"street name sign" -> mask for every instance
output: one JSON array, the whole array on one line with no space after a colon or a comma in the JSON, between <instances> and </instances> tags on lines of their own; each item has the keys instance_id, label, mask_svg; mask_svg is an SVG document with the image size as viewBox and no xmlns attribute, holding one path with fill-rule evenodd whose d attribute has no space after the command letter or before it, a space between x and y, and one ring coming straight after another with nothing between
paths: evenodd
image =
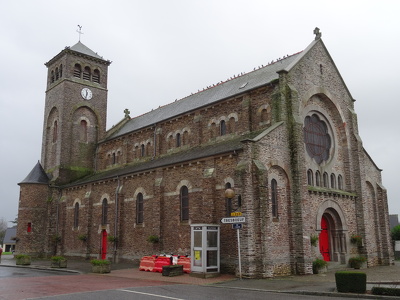
<instances>
[{"instance_id":1,"label":"street name sign","mask_svg":"<svg viewBox=\"0 0 400 300\"><path fill-rule=\"evenodd\" d=\"M242 229L243 228L243 224L241 223L233 223L232 225L232 229Z\"/></svg>"},{"instance_id":2,"label":"street name sign","mask_svg":"<svg viewBox=\"0 0 400 300\"><path fill-rule=\"evenodd\" d=\"M221 223L227 224L240 223L245 223L245 217L229 217L221 219Z\"/></svg>"}]
</instances>

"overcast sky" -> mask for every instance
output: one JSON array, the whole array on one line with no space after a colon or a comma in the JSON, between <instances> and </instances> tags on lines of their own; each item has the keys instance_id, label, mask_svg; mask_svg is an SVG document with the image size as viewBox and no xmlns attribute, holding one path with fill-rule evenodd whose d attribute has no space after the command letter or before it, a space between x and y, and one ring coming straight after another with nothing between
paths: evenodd
<instances>
[{"instance_id":1,"label":"overcast sky","mask_svg":"<svg viewBox=\"0 0 400 300\"><path fill-rule=\"evenodd\" d=\"M19 189L17 183L23 180L40 158L47 68L43 65L67 46L72 46L78 42L77 24L82 26L81 42L112 63L109 68L107 129L123 118L125 108L129 109L133 117L178 99L237 74L250 71L254 68L288 54L293 54L305 49L314 39L313 28L320 27L322 38L352 95L356 99L355 106L364 147L383 172L383 184L388 190L390 214L400 214L399 163L397 158L400 147L399 121L400 99L396 90L400 84L400 17L400 1L355 1L299 1L211 0L105 1L4 0L1 5L0 28L2 66L0 70L0 123L2 130L0 153L2 159L0 185L1 194L0 217L10 221L17 216Z\"/></svg>"}]
</instances>

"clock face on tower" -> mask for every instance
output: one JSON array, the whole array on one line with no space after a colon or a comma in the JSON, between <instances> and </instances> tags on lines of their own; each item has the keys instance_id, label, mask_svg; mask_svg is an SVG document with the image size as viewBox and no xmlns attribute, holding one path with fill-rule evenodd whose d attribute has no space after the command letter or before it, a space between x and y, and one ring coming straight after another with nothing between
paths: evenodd
<instances>
[{"instance_id":1,"label":"clock face on tower","mask_svg":"<svg viewBox=\"0 0 400 300\"><path fill-rule=\"evenodd\" d=\"M83 88L81 91L81 96L84 98L82 99L89 100L91 99L93 95L91 90L88 88Z\"/></svg>"}]
</instances>

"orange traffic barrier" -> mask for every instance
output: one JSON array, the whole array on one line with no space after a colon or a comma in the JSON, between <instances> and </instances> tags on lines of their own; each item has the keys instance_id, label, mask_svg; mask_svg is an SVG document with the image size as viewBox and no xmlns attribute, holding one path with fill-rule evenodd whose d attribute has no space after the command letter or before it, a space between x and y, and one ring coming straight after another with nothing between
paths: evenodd
<instances>
[{"instance_id":1,"label":"orange traffic barrier","mask_svg":"<svg viewBox=\"0 0 400 300\"><path fill-rule=\"evenodd\" d=\"M162 267L165 265L171 265L171 259L170 257L160 256L156 258L155 263L153 270L153 272L158 272L162 273Z\"/></svg>"},{"instance_id":2,"label":"orange traffic barrier","mask_svg":"<svg viewBox=\"0 0 400 300\"><path fill-rule=\"evenodd\" d=\"M140 262L139 270L142 271L153 271L155 264L156 257L152 256L143 256Z\"/></svg>"},{"instance_id":3,"label":"orange traffic barrier","mask_svg":"<svg viewBox=\"0 0 400 300\"><path fill-rule=\"evenodd\" d=\"M190 257L186 257L182 256L178 258L177 264L179 265L183 265L183 269L184 273L190 273L191 271L191 264Z\"/></svg>"}]
</instances>

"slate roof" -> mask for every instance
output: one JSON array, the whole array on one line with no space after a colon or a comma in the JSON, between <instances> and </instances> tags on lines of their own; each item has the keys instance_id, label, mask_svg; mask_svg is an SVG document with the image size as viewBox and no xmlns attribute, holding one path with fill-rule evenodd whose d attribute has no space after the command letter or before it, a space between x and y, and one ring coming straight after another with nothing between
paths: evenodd
<instances>
[{"instance_id":1,"label":"slate roof","mask_svg":"<svg viewBox=\"0 0 400 300\"><path fill-rule=\"evenodd\" d=\"M79 41L74 45L69 48L74 51L88 55L99 59L103 59L104 58L100 56L95 52L93 51L89 48Z\"/></svg>"},{"instance_id":2,"label":"slate roof","mask_svg":"<svg viewBox=\"0 0 400 300\"><path fill-rule=\"evenodd\" d=\"M23 181L18 184L33 184L31 183L38 184L48 184L49 180L48 176L47 175L44 170L39 161L37 163L31 171Z\"/></svg>"},{"instance_id":3,"label":"slate roof","mask_svg":"<svg viewBox=\"0 0 400 300\"><path fill-rule=\"evenodd\" d=\"M74 182L63 187L74 186L96 181L109 179L130 174L138 173L162 167L166 167L170 165L186 163L192 161L208 157L236 151L240 151L243 147L242 140L251 139L260 134L260 130L252 133L216 143L203 146L193 147L189 149L156 158L154 160L144 161L123 167L118 168L98 173Z\"/></svg>"},{"instance_id":4,"label":"slate roof","mask_svg":"<svg viewBox=\"0 0 400 300\"><path fill-rule=\"evenodd\" d=\"M11 239L16 237L16 232L17 228L15 227L11 227L13 228L7 228L5 234L3 242L3 244L15 244L15 240L13 240Z\"/></svg>"},{"instance_id":5,"label":"slate roof","mask_svg":"<svg viewBox=\"0 0 400 300\"><path fill-rule=\"evenodd\" d=\"M137 130L174 117L200 108L241 93L249 91L267 84L279 78L278 71L283 70L297 62L301 52L286 57L268 65L225 82L220 83L213 87L181 99L137 117L133 118L124 126L118 131L109 136L108 139L112 139L133 131Z\"/></svg>"},{"instance_id":6,"label":"slate roof","mask_svg":"<svg viewBox=\"0 0 400 300\"><path fill-rule=\"evenodd\" d=\"M60 57L66 53L71 52L79 53L84 55L89 56L95 60L104 64L110 65L112 61L106 60L95 52L79 41L79 42L69 48L68 46L58 54L52 58L52 59L45 63L45 65L49 67L53 62L57 61Z\"/></svg>"}]
</instances>

